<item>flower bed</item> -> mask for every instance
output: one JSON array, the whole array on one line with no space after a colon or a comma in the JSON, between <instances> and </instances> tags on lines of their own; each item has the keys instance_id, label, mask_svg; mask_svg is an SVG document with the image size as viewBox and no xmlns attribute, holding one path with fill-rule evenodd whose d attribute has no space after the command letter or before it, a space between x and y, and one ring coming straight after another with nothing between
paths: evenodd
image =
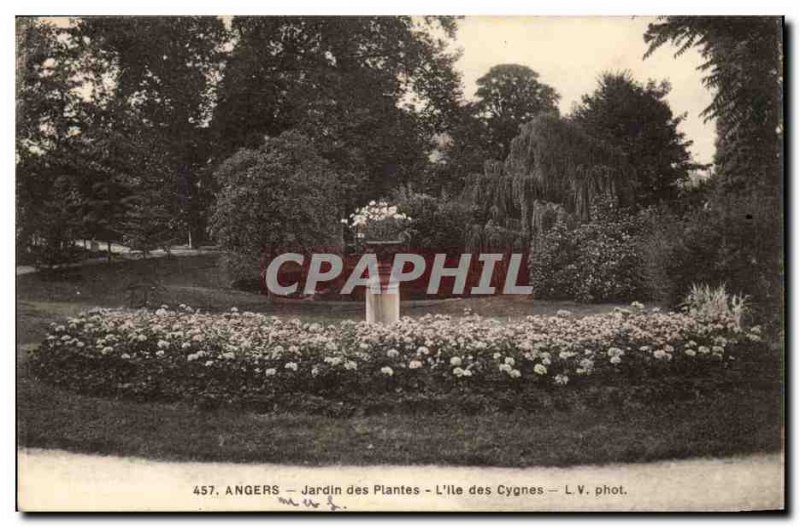
<instances>
[{"instance_id":1,"label":"flower bed","mask_svg":"<svg viewBox=\"0 0 800 527\"><path fill-rule=\"evenodd\" d=\"M476 316L404 318L391 326L346 322L328 326L249 313L204 314L185 306L173 311L163 307L156 311L92 310L53 328L32 359L33 373L43 380L73 391L97 395L130 397L151 400L180 400L208 404L232 403L271 409L297 396L334 400L399 402L420 395L441 396L450 401L462 396L496 396L513 401L532 393L566 393L574 386L621 386L636 380L694 376L723 371L754 352L754 344L761 340L759 327L742 328L733 320L712 320L682 313L664 313L635 304L630 310L619 309L612 313L580 317L562 311L556 316L534 316L508 323Z\"/></svg>"}]
</instances>

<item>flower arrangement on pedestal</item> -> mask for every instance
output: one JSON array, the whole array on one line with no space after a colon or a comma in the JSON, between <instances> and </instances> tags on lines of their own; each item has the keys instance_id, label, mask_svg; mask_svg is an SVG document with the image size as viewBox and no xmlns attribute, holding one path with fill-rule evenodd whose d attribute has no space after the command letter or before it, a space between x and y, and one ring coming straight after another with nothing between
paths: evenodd
<instances>
[{"instance_id":1,"label":"flower arrangement on pedestal","mask_svg":"<svg viewBox=\"0 0 800 527\"><path fill-rule=\"evenodd\" d=\"M356 245L366 253L374 253L377 266L377 275L370 278L365 297L366 317L367 322L393 323L399 320L400 310L400 298L398 286L390 282L392 263L395 255L403 244L410 238L408 230L411 220L407 215L398 211L397 207L384 201L372 201L364 207L358 209L350 216L350 220L342 220L344 224L349 224L354 234Z\"/></svg>"},{"instance_id":2,"label":"flower arrangement on pedestal","mask_svg":"<svg viewBox=\"0 0 800 527\"><path fill-rule=\"evenodd\" d=\"M411 219L403 213L399 212L397 207L389 204L385 201L372 201L367 205L358 209L350 215L350 219L341 219L342 223L350 226L358 243L383 242L389 242L400 243L405 242L409 238L408 229Z\"/></svg>"}]
</instances>

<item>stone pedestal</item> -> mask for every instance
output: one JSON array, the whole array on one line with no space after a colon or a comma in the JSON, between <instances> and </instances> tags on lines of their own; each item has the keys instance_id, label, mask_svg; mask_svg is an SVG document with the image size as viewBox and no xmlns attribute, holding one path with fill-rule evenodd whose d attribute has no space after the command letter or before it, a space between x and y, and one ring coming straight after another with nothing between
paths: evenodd
<instances>
[{"instance_id":1,"label":"stone pedestal","mask_svg":"<svg viewBox=\"0 0 800 527\"><path fill-rule=\"evenodd\" d=\"M390 324L400 319L400 294L396 287L394 291L386 290L376 293L370 287L366 293L366 322L371 323Z\"/></svg>"},{"instance_id":2,"label":"stone pedestal","mask_svg":"<svg viewBox=\"0 0 800 527\"><path fill-rule=\"evenodd\" d=\"M379 241L377 242L367 242L367 247L377 255L379 278L373 278L366 289L365 300L365 305L366 322L373 323L390 324L399 320L400 316L400 292L397 284L390 284L391 267L394 255L403 242L397 241Z\"/></svg>"}]
</instances>

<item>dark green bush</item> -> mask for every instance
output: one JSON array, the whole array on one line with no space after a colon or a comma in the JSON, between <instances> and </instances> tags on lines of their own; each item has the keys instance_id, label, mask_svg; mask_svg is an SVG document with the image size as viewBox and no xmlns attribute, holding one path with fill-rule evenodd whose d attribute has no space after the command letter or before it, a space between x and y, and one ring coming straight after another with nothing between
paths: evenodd
<instances>
[{"instance_id":1,"label":"dark green bush","mask_svg":"<svg viewBox=\"0 0 800 527\"><path fill-rule=\"evenodd\" d=\"M600 200L593 205L590 221L571 228L563 221L557 222L554 227L545 233L539 251L530 255L530 273L535 297L546 299L569 299L581 302L612 302L640 300L649 298L644 272L644 260L640 244L645 231L646 223L642 214L633 215L617 209L607 201Z\"/></svg>"}]
</instances>

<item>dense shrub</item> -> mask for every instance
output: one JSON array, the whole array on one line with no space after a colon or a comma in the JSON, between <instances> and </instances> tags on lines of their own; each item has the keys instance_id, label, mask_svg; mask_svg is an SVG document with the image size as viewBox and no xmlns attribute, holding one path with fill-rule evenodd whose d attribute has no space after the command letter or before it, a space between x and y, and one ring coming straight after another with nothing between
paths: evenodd
<instances>
[{"instance_id":1,"label":"dense shrub","mask_svg":"<svg viewBox=\"0 0 800 527\"><path fill-rule=\"evenodd\" d=\"M389 326L349 322L328 326L249 313L203 314L184 306L175 312L164 308L154 311L95 310L56 325L32 357L32 372L43 380L74 391L96 395L129 397L150 400L184 400L200 404L232 404L272 408L296 394L311 402L315 396L327 400L393 400L458 393L468 397L516 397L531 390L568 390L574 386L622 386L647 379L690 378L709 372L719 372L757 352L760 328L743 329L731 316L709 319L696 315L647 311L638 303L630 309L579 318L562 311L556 316L531 316L512 324L471 315L456 319L440 315L401 320Z\"/></svg>"},{"instance_id":2,"label":"dense shrub","mask_svg":"<svg viewBox=\"0 0 800 527\"><path fill-rule=\"evenodd\" d=\"M747 296L750 300L750 307L761 320L779 321L783 303L783 250L780 229L776 230L771 209L779 206L771 201L754 195L744 199L729 198L711 203L705 207L678 214L661 214L652 217L651 225L643 245L644 266L649 288L657 299L669 305L677 306L691 290L693 283L704 283L715 288L724 285L730 293Z\"/></svg>"},{"instance_id":3,"label":"dense shrub","mask_svg":"<svg viewBox=\"0 0 800 527\"><path fill-rule=\"evenodd\" d=\"M263 254L281 246L310 247L331 244L340 234L336 187L337 177L334 169L317 153L309 138L295 132L286 132L278 137L267 139L260 148L241 150L222 163L214 175L219 188L211 222L212 235L221 248L234 255L226 261L235 278L247 278L258 277L259 270L258 263Z\"/></svg>"},{"instance_id":4,"label":"dense shrub","mask_svg":"<svg viewBox=\"0 0 800 527\"><path fill-rule=\"evenodd\" d=\"M592 220L571 228L561 221L543 235L539 251L533 252L530 257L531 282L534 288L534 295L538 298L572 299L581 302L627 301L637 298L648 298L647 289L643 268L643 257L640 245L646 223L641 215L631 215L616 209L607 202L601 201L592 205Z\"/></svg>"},{"instance_id":5,"label":"dense shrub","mask_svg":"<svg viewBox=\"0 0 800 527\"><path fill-rule=\"evenodd\" d=\"M448 250L460 250L465 246L468 230L473 218L474 210L473 206L458 200L435 197L427 194L415 192L407 188L401 188L393 197L399 210L412 218L409 228L411 243L415 249L431 249L439 251Z\"/></svg>"}]
</instances>

